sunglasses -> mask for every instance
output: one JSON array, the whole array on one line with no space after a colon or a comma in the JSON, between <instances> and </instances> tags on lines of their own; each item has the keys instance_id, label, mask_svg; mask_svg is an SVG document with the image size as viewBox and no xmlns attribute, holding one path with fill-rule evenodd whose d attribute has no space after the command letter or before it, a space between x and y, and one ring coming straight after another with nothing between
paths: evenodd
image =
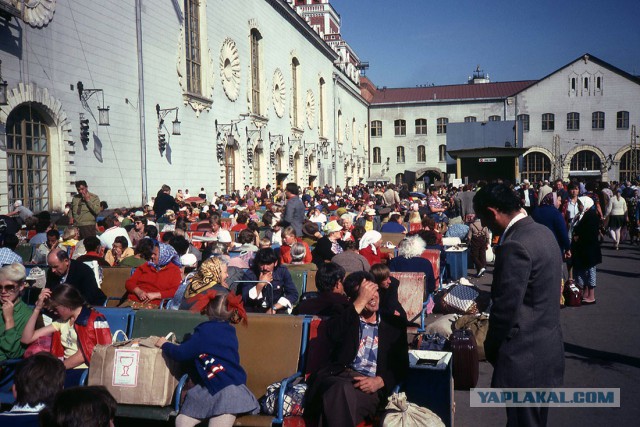
<instances>
[{"instance_id":1,"label":"sunglasses","mask_svg":"<svg viewBox=\"0 0 640 427\"><path fill-rule=\"evenodd\" d=\"M8 285L4 286L0 285L0 293L4 292L11 293L15 292L18 288L18 286L14 285Z\"/></svg>"}]
</instances>

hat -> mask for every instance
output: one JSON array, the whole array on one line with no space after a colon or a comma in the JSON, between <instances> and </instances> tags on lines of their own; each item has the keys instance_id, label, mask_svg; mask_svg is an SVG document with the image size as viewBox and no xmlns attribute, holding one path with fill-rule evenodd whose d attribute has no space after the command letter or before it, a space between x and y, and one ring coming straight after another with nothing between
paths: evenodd
<instances>
[{"instance_id":1,"label":"hat","mask_svg":"<svg viewBox=\"0 0 640 427\"><path fill-rule=\"evenodd\" d=\"M185 254L180 257L180 261L182 265L188 267L192 267L196 266L197 262L197 257L193 254L188 253L186 254Z\"/></svg>"},{"instance_id":2,"label":"hat","mask_svg":"<svg viewBox=\"0 0 640 427\"><path fill-rule=\"evenodd\" d=\"M134 216L139 217L140 217L144 216L144 212L139 210L137 211L135 211Z\"/></svg>"},{"instance_id":3,"label":"hat","mask_svg":"<svg viewBox=\"0 0 640 427\"><path fill-rule=\"evenodd\" d=\"M376 214L376 210L374 209L366 209L365 212L365 214L371 216L375 216Z\"/></svg>"},{"instance_id":4,"label":"hat","mask_svg":"<svg viewBox=\"0 0 640 427\"><path fill-rule=\"evenodd\" d=\"M531 182L527 179L524 179L522 182L522 184L529 185L530 183Z\"/></svg>"},{"instance_id":5,"label":"hat","mask_svg":"<svg viewBox=\"0 0 640 427\"><path fill-rule=\"evenodd\" d=\"M218 242L223 243L231 243L232 241L231 236L229 231L222 229L221 228L218 232Z\"/></svg>"},{"instance_id":6,"label":"hat","mask_svg":"<svg viewBox=\"0 0 640 427\"><path fill-rule=\"evenodd\" d=\"M344 228L338 224L338 222L334 220L329 222L325 225L324 230L326 233L330 233L340 231Z\"/></svg>"},{"instance_id":7,"label":"hat","mask_svg":"<svg viewBox=\"0 0 640 427\"><path fill-rule=\"evenodd\" d=\"M22 202L21 200L17 200L14 202L14 206L17 207L22 206Z\"/></svg>"},{"instance_id":8,"label":"hat","mask_svg":"<svg viewBox=\"0 0 640 427\"><path fill-rule=\"evenodd\" d=\"M304 223L302 229L303 234L310 237L315 237L315 234L319 232L319 228L317 224L309 221L309 222Z\"/></svg>"}]
</instances>

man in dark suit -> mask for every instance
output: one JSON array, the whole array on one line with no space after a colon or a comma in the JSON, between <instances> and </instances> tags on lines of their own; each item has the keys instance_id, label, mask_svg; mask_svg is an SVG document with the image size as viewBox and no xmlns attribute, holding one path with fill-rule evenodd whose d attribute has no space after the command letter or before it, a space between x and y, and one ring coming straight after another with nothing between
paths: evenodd
<instances>
[{"instance_id":1,"label":"man in dark suit","mask_svg":"<svg viewBox=\"0 0 640 427\"><path fill-rule=\"evenodd\" d=\"M520 196L521 205L529 215L537 206L537 196L535 191L531 188L529 180L525 179L522 183L518 191Z\"/></svg>"},{"instance_id":2,"label":"man in dark suit","mask_svg":"<svg viewBox=\"0 0 640 427\"><path fill-rule=\"evenodd\" d=\"M283 220L287 225L291 225L294 229L298 237L302 237L302 227L305 220L305 208L303 203L299 196L299 188L296 183L290 182L285 186L285 194L287 198Z\"/></svg>"},{"instance_id":3,"label":"man in dark suit","mask_svg":"<svg viewBox=\"0 0 640 427\"><path fill-rule=\"evenodd\" d=\"M479 190L474 199L474 210L484 225L501 238L496 249L496 259L491 291L493 304L491 308L489 326L484 346L487 359L494 367L491 387L503 388L560 387L563 381L564 365L563 339L559 321L561 271L562 255L552 232L545 226L537 223L520 211L520 197L507 186L500 184L491 184ZM548 407L507 407L508 426L545 426L547 421Z\"/></svg>"},{"instance_id":4,"label":"man in dark suit","mask_svg":"<svg viewBox=\"0 0 640 427\"><path fill-rule=\"evenodd\" d=\"M172 210L177 213L179 207L175 199L171 194L171 189L168 185L164 184L161 189L157 194L153 207L156 217L159 222L167 210ZM162 221L166 221L163 218Z\"/></svg>"},{"instance_id":5,"label":"man in dark suit","mask_svg":"<svg viewBox=\"0 0 640 427\"><path fill-rule=\"evenodd\" d=\"M62 283L66 283L76 288L88 304L95 305L102 305L106 299L106 297L97 284L95 275L92 269L81 261L71 260L66 251L53 249L47 256L47 262L50 268L46 276L46 288L53 290Z\"/></svg>"},{"instance_id":6,"label":"man in dark suit","mask_svg":"<svg viewBox=\"0 0 640 427\"><path fill-rule=\"evenodd\" d=\"M319 426L356 426L365 419L375 415L379 405L386 402L394 387L405 378L408 370L408 350L405 320L397 316L387 316L379 313L380 302L377 284L365 277L362 281L345 279L344 288L345 292L352 302L343 312L335 315L326 321L326 332L331 352L330 362L315 375L310 378L311 385L307 397L309 403L305 411L305 416L312 418L319 415L320 419Z\"/></svg>"}]
</instances>

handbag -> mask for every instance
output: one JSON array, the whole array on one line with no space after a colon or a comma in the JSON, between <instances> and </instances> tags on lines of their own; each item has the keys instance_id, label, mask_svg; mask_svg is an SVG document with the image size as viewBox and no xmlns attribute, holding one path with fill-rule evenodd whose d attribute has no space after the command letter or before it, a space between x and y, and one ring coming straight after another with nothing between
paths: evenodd
<instances>
[{"instance_id":1,"label":"handbag","mask_svg":"<svg viewBox=\"0 0 640 427\"><path fill-rule=\"evenodd\" d=\"M305 394L307 389L307 384L303 382L303 377L299 377L295 380L287 383L284 394L283 411L283 416L299 416L303 415ZM263 413L270 415L276 414L278 406L279 396L280 389L282 385L282 381L270 384L267 388L265 396L260 399L260 405Z\"/></svg>"},{"instance_id":2,"label":"handbag","mask_svg":"<svg viewBox=\"0 0 640 427\"><path fill-rule=\"evenodd\" d=\"M419 426L430 427L445 427L440 417L430 410L412 403L408 402L405 392L392 394L388 399L389 403L387 404L385 414L382 423L382 427L415 427Z\"/></svg>"},{"instance_id":3,"label":"handbag","mask_svg":"<svg viewBox=\"0 0 640 427\"><path fill-rule=\"evenodd\" d=\"M434 312L445 314L479 314L479 309L476 300L480 294L480 290L474 286L468 286L460 284L455 284L438 291L434 295Z\"/></svg>"},{"instance_id":4,"label":"handbag","mask_svg":"<svg viewBox=\"0 0 640 427\"><path fill-rule=\"evenodd\" d=\"M430 334L424 333L416 336L412 344L412 348L418 350L423 350L444 351L448 344L448 341L446 337L438 333Z\"/></svg>"},{"instance_id":5,"label":"handbag","mask_svg":"<svg viewBox=\"0 0 640 427\"><path fill-rule=\"evenodd\" d=\"M581 306L582 295L582 291L575 283L571 278L565 283L563 292L564 300L566 306L577 307Z\"/></svg>"}]
</instances>

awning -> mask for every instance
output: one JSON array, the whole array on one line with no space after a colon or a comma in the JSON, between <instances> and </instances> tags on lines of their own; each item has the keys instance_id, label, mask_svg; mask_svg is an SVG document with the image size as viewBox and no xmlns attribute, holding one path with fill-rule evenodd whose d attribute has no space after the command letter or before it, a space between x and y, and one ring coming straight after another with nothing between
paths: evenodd
<instances>
[{"instance_id":1,"label":"awning","mask_svg":"<svg viewBox=\"0 0 640 427\"><path fill-rule=\"evenodd\" d=\"M603 173L599 170L572 170L568 172L570 176L601 176L602 174Z\"/></svg>"},{"instance_id":2,"label":"awning","mask_svg":"<svg viewBox=\"0 0 640 427\"><path fill-rule=\"evenodd\" d=\"M371 176L367 178L367 182L390 182L390 178L382 175L371 175Z\"/></svg>"}]
</instances>

